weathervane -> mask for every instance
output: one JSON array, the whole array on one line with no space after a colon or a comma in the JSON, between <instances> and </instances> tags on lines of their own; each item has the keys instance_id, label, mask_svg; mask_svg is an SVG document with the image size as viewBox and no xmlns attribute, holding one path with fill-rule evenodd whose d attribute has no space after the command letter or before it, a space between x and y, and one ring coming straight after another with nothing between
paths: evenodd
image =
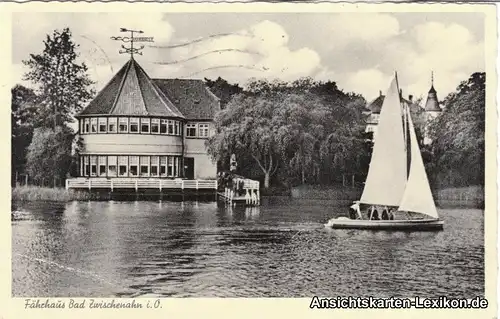
<instances>
[{"instance_id":1,"label":"weathervane","mask_svg":"<svg viewBox=\"0 0 500 319\"><path fill-rule=\"evenodd\" d=\"M112 36L111 39L130 43L130 47L125 47L127 46L122 45L123 50L118 51L120 54L129 53L132 59L133 59L133 55L136 54L142 55L142 52L140 52L144 47L142 44L139 48L134 48L134 42L154 42L152 37L134 37L134 33L138 33L141 34L144 32L141 30L131 30L124 28L120 28L120 32L130 32L130 37L118 37Z\"/></svg>"}]
</instances>

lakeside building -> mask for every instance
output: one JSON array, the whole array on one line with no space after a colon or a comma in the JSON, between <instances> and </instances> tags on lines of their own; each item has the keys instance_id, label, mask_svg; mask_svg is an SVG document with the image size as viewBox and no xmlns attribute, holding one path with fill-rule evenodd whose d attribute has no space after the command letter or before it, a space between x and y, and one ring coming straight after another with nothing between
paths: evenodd
<instances>
[{"instance_id":1,"label":"lakeside building","mask_svg":"<svg viewBox=\"0 0 500 319\"><path fill-rule=\"evenodd\" d=\"M79 176L89 178L157 178L216 179L217 167L208 154L205 142L215 131L213 122L215 115L220 109L220 99L210 91L202 80L166 79L151 79L132 56L129 61L120 69L92 101L76 116L79 127L79 133L83 141L83 149L80 153L79 164Z\"/></svg>"}]
</instances>

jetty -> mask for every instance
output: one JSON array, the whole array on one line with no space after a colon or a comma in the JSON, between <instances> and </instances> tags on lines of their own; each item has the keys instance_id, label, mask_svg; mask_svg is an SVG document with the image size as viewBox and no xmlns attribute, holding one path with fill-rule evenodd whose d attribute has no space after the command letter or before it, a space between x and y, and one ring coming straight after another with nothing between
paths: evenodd
<instances>
[{"instance_id":1,"label":"jetty","mask_svg":"<svg viewBox=\"0 0 500 319\"><path fill-rule=\"evenodd\" d=\"M223 200L227 203L233 206L237 204L243 204L246 206L260 206L260 182L255 180L250 179L234 174L227 174L221 177L221 187L218 192L219 198Z\"/></svg>"}]
</instances>

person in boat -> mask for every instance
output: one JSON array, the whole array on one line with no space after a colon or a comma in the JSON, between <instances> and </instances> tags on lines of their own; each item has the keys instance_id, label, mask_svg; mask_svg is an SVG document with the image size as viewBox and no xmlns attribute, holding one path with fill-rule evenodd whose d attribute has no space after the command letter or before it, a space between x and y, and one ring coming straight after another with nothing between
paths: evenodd
<instances>
[{"instance_id":1,"label":"person in boat","mask_svg":"<svg viewBox=\"0 0 500 319\"><path fill-rule=\"evenodd\" d=\"M359 201L356 201L350 206L349 211L349 218L352 219L363 219L362 214L360 210L360 206Z\"/></svg>"},{"instance_id":2,"label":"person in boat","mask_svg":"<svg viewBox=\"0 0 500 319\"><path fill-rule=\"evenodd\" d=\"M390 220L394 220L394 215L396 211L396 210L395 208L391 208L390 210L389 208L389 218Z\"/></svg>"},{"instance_id":3,"label":"person in boat","mask_svg":"<svg viewBox=\"0 0 500 319\"><path fill-rule=\"evenodd\" d=\"M377 210L376 207L372 206L371 205L369 216L369 220L379 220L379 215Z\"/></svg>"}]
</instances>

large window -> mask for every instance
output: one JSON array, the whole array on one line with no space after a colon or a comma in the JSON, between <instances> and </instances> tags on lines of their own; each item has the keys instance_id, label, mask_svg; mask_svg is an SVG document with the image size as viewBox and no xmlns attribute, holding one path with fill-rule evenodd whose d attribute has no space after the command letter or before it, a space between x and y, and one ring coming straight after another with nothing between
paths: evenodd
<instances>
[{"instance_id":1,"label":"large window","mask_svg":"<svg viewBox=\"0 0 500 319\"><path fill-rule=\"evenodd\" d=\"M139 131L139 119L137 118L130 118L130 133L138 133Z\"/></svg>"},{"instance_id":2,"label":"large window","mask_svg":"<svg viewBox=\"0 0 500 319\"><path fill-rule=\"evenodd\" d=\"M128 118L119 118L119 132L122 133L127 133L128 131Z\"/></svg>"},{"instance_id":3,"label":"large window","mask_svg":"<svg viewBox=\"0 0 500 319\"><path fill-rule=\"evenodd\" d=\"M157 156L152 156L151 159L151 170L150 175L153 176L158 176L159 168L158 170L159 162L159 157Z\"/></svg>"},{"instance_id":4,"label":"large window","mask_svg":"<svg viewBox=\"0 0 500 319\"><path fill-rule=\"evenodd\" d=\"M199 126L199 137L208 137L209 135L209 125L205 123L203 124L200 123Z\"/></svg>"},{"instance_id":5,"label":"large window","mask_svg":"<svg viewBox=\"0 0 500 319\"><path fill-rule=\"evenodd\" d=\"M99 133L106 133L107 129L107 119L105 118L99 118Z\"/></svg>"},{"instance_id":6,"label":"large window","mask_svg":"<svg viewBox=\"0 0 500 319\"><path fill-rule=\"evenodd\" d=\"M97 133L97 118L91 118L91 133Z\"/></svg>"},{"instance_id":7,"label":"large window","mask_svg":"<svg viewBox=\"0 0 500 319\"><path fill-rule=\"evenodd\" d=\"M160 156L160 175L162 176L166 176L166 167L167 157L165 156Z\"/></svg>"},{"instance_id":8,"label":"large window","mask_svg":"<svg viewBox=\"0 0 500 319\"><path fill-rule=\"evenodd\" d=\"M195 124L186 124L186 136L189 137L196 137L197 135L196 129L197 125Z\"/></svg>"},{"instance_id":9,"label":"large window","mask_svg":"<svg viewBox=\"0 0 500 319\"><path fill-rule=\"evenodd\" d=\"M173 176L173 158L172 156L168 156L168 161L167 172L167 176Z\"/></svg>"},{"instance_id":10,"label":"large window","mask_svg":"<svg viewBox=\"0 0 500 319\"><path fill-rule=\"evenodd\" d=\"M119 156L118 158L119 172L119 176L127 176L128 174L128 157L126 156Z\"/></svg>"},{"instance_id":11,"label":"large window","mask_svg":"<svg viewBox=\"0 0 500 319\"><path fill-rule=\"evenodd\" d=\"M84 156L84 176L89 176L90 174L89 158L88 156Z\"/></svg>"},{"instance_id":12,"label":"large window","mask_svg":"<svg viewBox=\"0 0 500 319\"><path fill-rule=\"evenodd\" d=\"M129 159L129 172L130 176L138 176L138 172L139 158L138 156L130 156Z\"/></svg>"},{"instance_id":13,"label":"large window","mask_svg":"<svg viewBox=\"0 0 500 319\"><path fill-rule=\"evenodd\" d=\"M149 156L141 156L140 159L140 172L141 176L149 176L149 164L150 166L149 160Z\"/></svg>"},{"instance_id":14,"label":"large window","mask_svg":"<svg viewBox=\"0 0 500 319\"><path fill-rule=\"evenodd\" d=\"M99 156L99 176L106 176L106 165L107 157L105 156Z\"/></svg>"},{"instance_id":15,"label":"large window","mask_svg":"<svg viewBox=\"0 0 500 319\"><path fill-rule=\"evenodd\" d=\"M150 133L150 119L148 118L141 118L141 133Z\"/></svg>"},{"instance_id":16,"label":"large window","mask_svg":"<svg viewBox=\"0 0 500 319\"><path fill-rule=\"evenodd\" d=\"M108 175L114 177L118 176L117 175L117 156L109 156L108 159Z\"/></svg>"},{"instance_id":17,"label":"large window","mask_svg":"<svg viewBox=\"0 0 500 319\"><path fill-rule=\"evenodd\" d=\"M91 156L90 159L90 166L91 166L90 170L91 176L96 176L97 174L97 156Z\"/></svg>"},{"instance_id":18,"label":"large window","mask_svg":"<svg viewBox=\"0 0 500 319\"><path fill-rule=\"evenodd\" d=\"M152 119L151 122L151 133L158 134L159 132L160 120L158 119Z\"/></svg>"},{"instance_id":19,"label":"large window","mask_svg":"<svg viewBox=\"0 0 500 319\"><path fill-rule=\"evenodd\" d=\"M109 118L108 121L108 132L111 133L116 133L117 131L117 118Z\"/></svg>"},{"instance_id":20,"label":"large window","mask_svg":"<svg viewBox=\"0 0 500 319\"><path fill-rule=\"evenodd\" d=\"M173 171L173 176L176 177L178 176L178 172L179 160L178 162L179 158L178 157L174 157L173 160L174 160Z\"/></svg>"}]
</instances>

